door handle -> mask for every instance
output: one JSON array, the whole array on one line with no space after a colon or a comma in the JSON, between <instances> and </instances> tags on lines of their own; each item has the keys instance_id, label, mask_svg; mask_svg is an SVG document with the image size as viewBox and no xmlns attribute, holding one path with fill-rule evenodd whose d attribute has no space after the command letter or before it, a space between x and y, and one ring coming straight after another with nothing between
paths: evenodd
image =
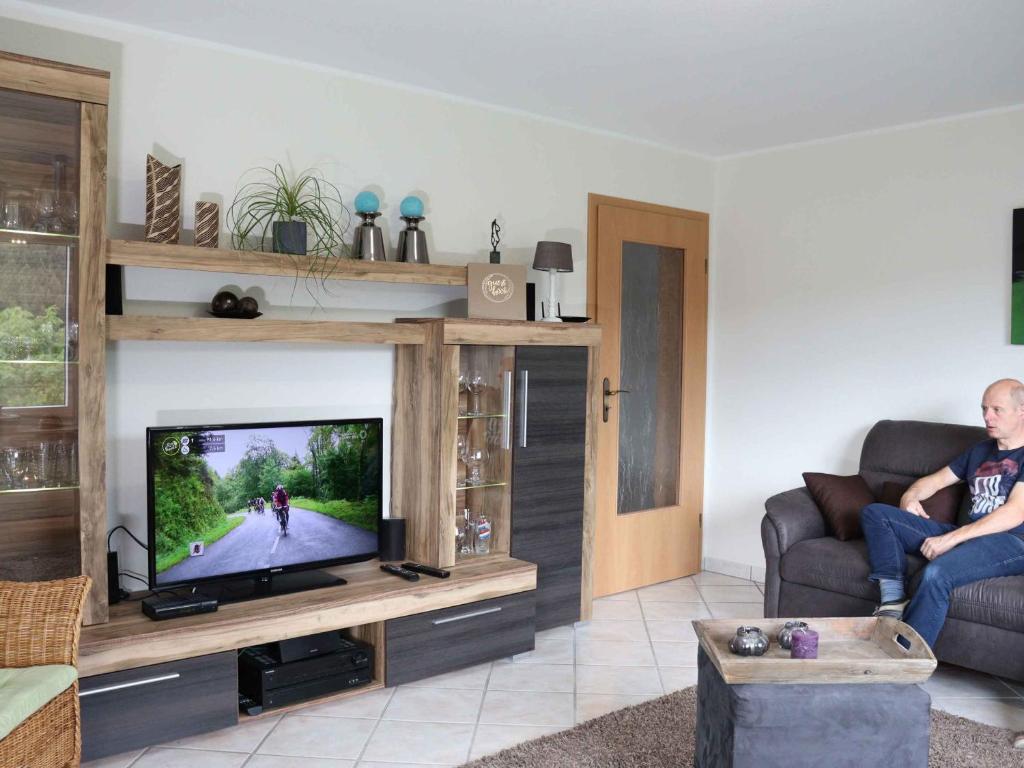
<instances>
[{"instance_id":1,"label":"door handle","mask_svg":"<svg viewBox=\"0 0 1024 768\"><path fill-rule=\"evenodd\" d=\"M607 423L610 409L609 397L617 395L621 393L628 393L631 391L627 389L610 389L610 381L607 377L603 379L603 422Z\"/></svg>"},{"instance_id":2,"label":"door handle","mask_svg":"<svg viewBox=\"0 0 1024 768\"><path fill-rule=\"evenodd\" d=\"M528 369L522 370L521 403L521 410L520 425L521 429L519 446L523 448L527 448L528 418L528 408L529 390Z\"/></svg>"}]
</instances>

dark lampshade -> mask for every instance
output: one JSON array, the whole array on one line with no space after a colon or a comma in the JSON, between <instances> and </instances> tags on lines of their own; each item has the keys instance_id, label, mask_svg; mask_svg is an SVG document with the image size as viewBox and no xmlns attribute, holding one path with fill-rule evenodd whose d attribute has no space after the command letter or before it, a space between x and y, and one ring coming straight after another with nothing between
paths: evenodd
<instances>
[{"instance_id":1,"label":"dark lampshade","mask_svg":"<svg viewBox=\"0 0 1024 768\"><path fill-rule=\"evenodd\" d=\"M573 272L571 245L567 243L548 241L538 241L532 268L536 270L552 270L558 272Z\"/></svg>"}]
</instances>

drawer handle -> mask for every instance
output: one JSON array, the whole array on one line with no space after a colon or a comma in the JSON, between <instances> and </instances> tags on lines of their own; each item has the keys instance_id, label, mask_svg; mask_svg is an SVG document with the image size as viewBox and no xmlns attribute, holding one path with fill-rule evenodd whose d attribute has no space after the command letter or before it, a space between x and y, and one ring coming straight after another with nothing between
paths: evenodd
<instances>
[{"instance_id":1,"label":"drawer handle","mask_svg":"<svg viewBox=\"0 0 1024 768\"><path fill-rule=\"evenodd\" d=\"M180 677L180 673L169 674L141 680L121 683L81 692L79 694L80 698L97 694L106 693L118 690L124 689L177 679Z\"/></svg>"},{"instance_id":2,"label":"drawer handle","mask_svg":"<svg viewBox=\"0 0 1024 768\"><path fill-rule=\"evenodd\" d=\"M432 621L433 626L440 625L464 620L476 617L500 612L503 609L499 606L470 612L446 618L438 619Z\"/></svg>"}]
</instances>

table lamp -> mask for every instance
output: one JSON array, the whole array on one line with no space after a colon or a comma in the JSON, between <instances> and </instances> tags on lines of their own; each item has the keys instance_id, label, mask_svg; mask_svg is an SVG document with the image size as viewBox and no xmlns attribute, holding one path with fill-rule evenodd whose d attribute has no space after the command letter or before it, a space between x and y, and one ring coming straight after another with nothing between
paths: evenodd
<instances>
[{"instance_id":1,"label":"table lamp","mask_svg":"<svg viewBox=\"0 0 1024 768\"><path fill-rule=\"evenodd\" d=\"M548 241L538 241L532 268L536 270L549 272L548 306L545 313L544 302L541 303L543 321L560 322L556 288L557 272L573 272L571 245L567 243Z\"/></svg>"}]
</instances>

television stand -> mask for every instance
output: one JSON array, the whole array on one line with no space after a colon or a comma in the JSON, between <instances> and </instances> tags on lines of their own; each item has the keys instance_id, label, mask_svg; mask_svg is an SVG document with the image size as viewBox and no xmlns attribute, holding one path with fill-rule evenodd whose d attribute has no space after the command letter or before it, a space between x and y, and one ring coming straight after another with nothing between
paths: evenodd
<instances>
[{"instance_id":1,"label":"television stand","mask_svg":"<svg viewBox=\"0 0 1024 768\"><path fill-rule=\"evenodd\" d=\"M348 582L343 578L323 570L310 570L266 575L201 585L196 590L215 599L221 604L237 602L322 588L343 585Z\"/></svg>"}]
</instances>

